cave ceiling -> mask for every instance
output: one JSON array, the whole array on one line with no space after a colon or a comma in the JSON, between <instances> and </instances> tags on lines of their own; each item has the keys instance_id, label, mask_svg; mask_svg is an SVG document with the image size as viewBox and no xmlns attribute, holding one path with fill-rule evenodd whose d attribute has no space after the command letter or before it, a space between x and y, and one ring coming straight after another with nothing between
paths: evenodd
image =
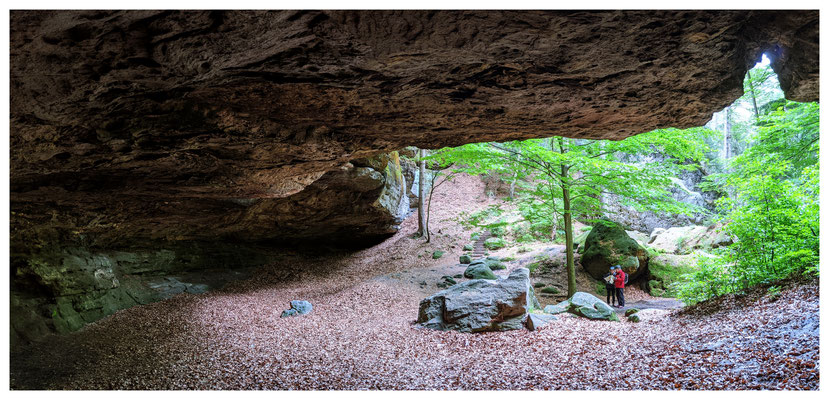
<instances>
[{"instance_id":1,"label":"cave ceiling","mask_svg":"<svg viewBox=\"0 0 829 400\"><path fill-rule=\"evenodd\" d=\"M330 171L355 159L412 145L428 148L559 135L577 138L619 139L658 128L700 126L742 94L742 77L766 52L789 100L818 100L818 11L158 11L142 11L12 11L10 22L11 196L14 228L25 228L58 220L72 226L114 230L169 224L191 227L184 236L210 235L208 217L235 212L228 201L291 197Z\"/></svg>"}]
</instances>

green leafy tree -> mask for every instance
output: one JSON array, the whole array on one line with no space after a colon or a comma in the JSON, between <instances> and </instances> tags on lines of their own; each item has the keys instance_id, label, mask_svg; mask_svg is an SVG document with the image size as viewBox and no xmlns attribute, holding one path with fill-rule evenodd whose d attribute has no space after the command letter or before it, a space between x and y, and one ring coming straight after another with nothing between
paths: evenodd
<instances>
[{"instance_id":1,"label":"green leafy tree","mask_svg":"<svg viewBox=\"0 0 829 400\"><path fill-rule=\"evenodd\" d=\"M717 202L726 231L736 240L732 246L715 251L715 256L699 260L699 272L687 276L679 288L680 297L691 303L730 292L743 290L754 285L768 283L794 275L817 275L819 262L819 105L815 103L795 103L783 99L771 72L754 69L746 78L747 96L753 116L752 120L743 124L742 131L752 133L744 137L744 152L729 160L723 173L710 175L703 189L716 188L727 195Z\"/></svg>"},{"instance_id":2,"label":"green leafy tree","mask_svg":"<svg viewBox=\"0 0 829 400\"><path fill-rule=\"evenodd\" d=\"M706 152L704 137L712 132L702 129L685 131L667 129L634 136L621 141L601 141L572 139L559 137L502 143L478 143L436 152L430 157L440 160L440 164L454 164L457 171L472 174L508 174L523 181L522 194L527 215L539 215L552 220L555 233L555 221L561 220L564 230L568 277L568 294L573 295L576 291L573 245L573 216L594 216L602 213L601 197L605 194L616 194L622 204L631 206L638 210L688 214L701 210L674 200L669 189L675 185L675 176L679 170L695 168L693 164L685 164L690 160L699 160ZM629 162L631 156L644 157L655 153L669 155L652 162Z\"/></svg>"}]
</instances>

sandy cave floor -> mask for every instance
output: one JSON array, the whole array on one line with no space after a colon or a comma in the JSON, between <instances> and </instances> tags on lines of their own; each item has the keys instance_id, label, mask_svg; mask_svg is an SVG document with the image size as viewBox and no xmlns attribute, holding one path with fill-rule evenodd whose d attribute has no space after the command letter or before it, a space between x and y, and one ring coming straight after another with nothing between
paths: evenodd
<instances>
[{"instance_id":1,"label":"sandy cave floor","mask_svg":"<svg viewBox=\"0 0 829 400\"><path fill-rule=\"evenodd\" d=\"M442 275L460 274L464 268L453 265L470 234L453 221L458 209L475 210L491 204L492 199L475 196L483 185L475 179L458 179L436 194L432 218L435 235L432 244L410 238L416 230L416 214L405 221L399 233L381 244L359 252L310 257L302 254L287 254L282 261L263 267L253 278L229 284L224 289L201 294L182 294L161 302L123 310L70 335L52 337L11 354L11 388L17 389L520 389L817 389L819 384L818 288L815 283L794 286L775 301L764 298L723 301L722 310L673 311L643 310L641 323L591 321L566 315L535 332L519 331L473 334L434 331L414 326L420 299L439 290L433 286ZM293 299L309 300L315 306L311 314L302 317L279 318ZM449 250L440 260L433 260L430 253L435 249ZM647 300L641 294L632 294L628 301Z\"/></svg>"}]
</instances>

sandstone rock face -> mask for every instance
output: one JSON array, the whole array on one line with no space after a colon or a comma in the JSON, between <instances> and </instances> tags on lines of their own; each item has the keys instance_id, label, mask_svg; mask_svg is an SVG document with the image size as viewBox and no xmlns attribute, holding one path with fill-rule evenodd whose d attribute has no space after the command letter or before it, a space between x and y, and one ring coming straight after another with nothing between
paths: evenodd
<instances>
[{"instance_id":1,"label":"sandstone rock face","mask_svg":"<svg viewBox=\"0 0 829 400\"><path fill-rule=\"evenodd\" d=\"M477 279L452 286L421 301L417 322L423 327L439 330L454 330L465 332L499 331L521 329L524 324L530 302L530 290L529 271L525 268L518 268L510 273L508 277L494 281Z\"/></svg>"},{"instance_id":2,"label":"sandstone rock face","mask_svg":"<svg viewBox=\"0 0 829 400\"><path fill-rule=\"evenodd\" d=\"M732 244L733 240L725 230L723 224L715 224L708 226L694 226L672 227L668 229L658 229L651 233L649 244L653 247L672 254L688 254L698 249L707 250Z\"/></svg>"},{"instance_id":3,"label":"sandstone rock face","mask_svg":"<svg viewBox=\"0 0 829 400\"><path fill-rule=\"evenodd\" d=\"M163 299L182 292L199 293L211 288L218 288L232 276L240 279L250 275L246 269L266 263L269 259L265 252L238 245L228 245L187 243L165 249L118 251L92 251L82 247L46 248L27 256L13 255L11 264L14 273L11 290L11 344L35 340L50 332L66 333L71 332L122 309ZM194 278L197 282L185 282ZM195 271L196 277L190 276Z\"/></svg>"},{"instance_id":4,"label":"sandstone rock face","mask_svg":"<svg viewBox=\"0 0 829 400\"><path fill-rule=\"evenodd\" d=\"M699 169L688 171L682 170L674 180L675 185L669 188L674 200L698 207L701 211L690 216L659 213L648 211L638 211L632 207L621 204L617 195L611 194L605 194L601 196L602 203L605 210L605 218L621 224L626 228L649 233L658 228L669 228L673 226L683 226L700 224L716 210L715 202L719 197L719 193L703 191L699 186L708 174L700 166ZM642 157L627 157L626 162L659 162L663 160L664 156L658 154Z\"/></svg>"},{"instance_id":5,"label":"sandstone rock face","mask_svg":"<svg viewBox=\"0 0 829 400\"><path fill-rule=\"evenodd\" d=\"M744 72L767 51L788 98L802 101L818 99L818 11L155 11L137 11L13 11L10 20L11 195L13 215L13 229L31 222L25 215L46 215L55 204L79 211L56 217L74 228L115 232L133 237L156 238L158 230L176 230L165 225L200 226L188 232L213 232L212 220L202 221L204 215L235 213L231 206L292 195L351 160L414 145L431 148L477 141L505 140L554 135L618 139L656 128L702 126L713 114L741 95Z\"/></svg>"},{"instance_id":6,"label":"sandstone rock face","mask_svg":"<svg viewBox=\"0 0 829 400\"><path fill-rule=\"evenodd\" d=\"M599 221L590 232L585 240L583 253L580 260L582 267L595 279L600 280L609 270L609 266L620 265L625 273L629 275L629 280L635 279L647 269L649 256L647 251L628 235L622 226L608 221Z\"/></svg>"}]
</instances>

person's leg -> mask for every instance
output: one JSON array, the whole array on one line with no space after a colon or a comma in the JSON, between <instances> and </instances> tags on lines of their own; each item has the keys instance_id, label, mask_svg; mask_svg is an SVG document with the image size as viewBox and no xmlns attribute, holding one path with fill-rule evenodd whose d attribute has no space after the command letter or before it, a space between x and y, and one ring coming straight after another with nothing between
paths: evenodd
<instances>
[{"instance_id":1,"label":"person's leg","mask_svg":"<svg viewBox=\"0 0 829 400\"><path fill-rule=\"evenodd\" d=\"M613 293L613 291L608 288L606 284L607 297L606 295L606 303L612 305L611 300L610 300Z\"/></svg>"},{"instance_id":2,"label":"person's leg","mask_svg":"<svg viewBox=\"0 0 829 400\"><path fill-rule=\"evenodd\" d=\"M624 307L625 303L624 296L624 288L617 288L617 301L620 307Z\"/></svg>"},{"instance_id":3,"label":"person's leg","mask_svg":"<svg viewBox=\"0 0 829 400\"><path fill-rule=\"evenodd\" d=\"M611 293L610 302L607 304L613 305L613 304L618 302L616 295L616 291L614 286L610 286L609 290L607 290Z\"/></svg>"}]
</instances>

